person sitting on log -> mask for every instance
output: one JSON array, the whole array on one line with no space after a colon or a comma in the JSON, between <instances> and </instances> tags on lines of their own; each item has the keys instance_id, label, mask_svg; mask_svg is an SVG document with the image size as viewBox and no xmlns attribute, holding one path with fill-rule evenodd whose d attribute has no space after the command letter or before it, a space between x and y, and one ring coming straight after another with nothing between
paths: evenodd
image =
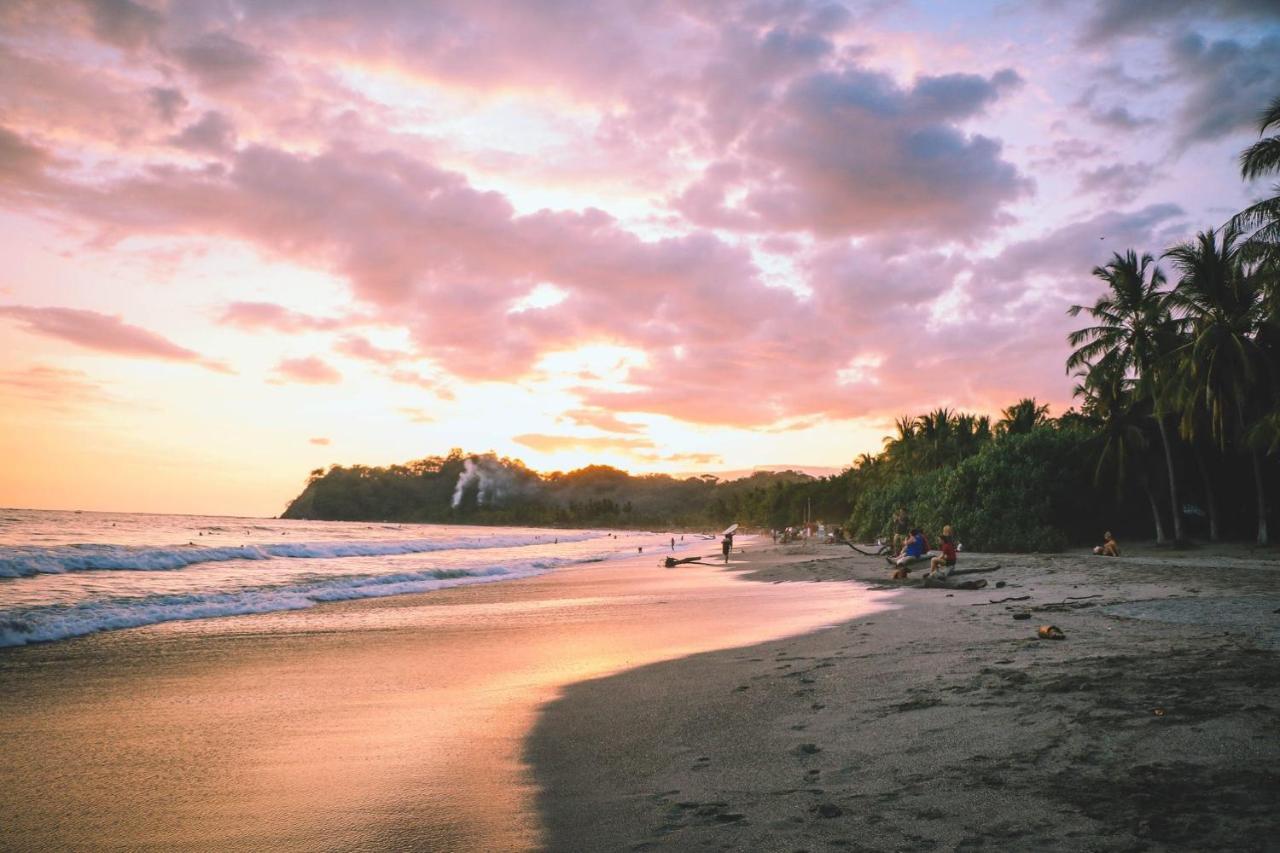
<instances>
[{"instance_id":1,"label":"person sitting on log","mask_svg":"<svg viewBox=\"0 0 1280 853\"><path fill-rule=\"evenodd\" d=\"M897 568L891 577L895 579L904 579L908 577L911 564L926 557L929 550L927 540L919 527L911 530L901 553L895 557L885 558Z\"/></svg>"},{"instance_id":2,"label":"person sitting on log","mask_svg":"<svg viewBox=\"0 0 1280 853\"><path fill-rule=\"evenodd\" d=\"M1104 544L1094 548L1094 553L1101 556L1116 557L1120 556L1120 550L1118 544L1111 531L1104 532Z\"/></svg>"},{"instance_id":3,"label":"person sitting on log","mask_svg":"<svg viewBox=\"0 0 1280 853\"><path fill-rule=\"evenodd\" d=\"M944 525L940 539L941 555L931 558L929 577L940 578L947 578L954 569L958 556L953 529L950 525Z\"/></svg>"}]
</instances>

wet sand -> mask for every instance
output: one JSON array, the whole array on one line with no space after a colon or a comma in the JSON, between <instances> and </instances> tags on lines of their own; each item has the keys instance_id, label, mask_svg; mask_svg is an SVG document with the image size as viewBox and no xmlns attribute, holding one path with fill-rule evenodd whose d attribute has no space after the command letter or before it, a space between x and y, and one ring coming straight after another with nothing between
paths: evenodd
<instances>
[{"instance_id":1,"label":"wet sand","mask_svg":"<svg viewBox=\"0 0 1280 853\"><path fill-rule=\"evenodd\" d=\"M311 610L173 623L0 652L0 850L528 850L545 844L535 788L521 754L539 708L567 684L658 661L805 632L872 610L875 596L855 587L747 584L718 567L659 568L659 555L574 567L531 579L449 589L427 594L326 605ZM675 700L682 688L672 683L668 699Z\"/></svg>"},{"instance_id":2,"label":"wet sand","mask_svg":"<svg viewBox=\"0 0 1280 853\"><path fill-rule=\"evenodd\" d=\"M551 850L1033 850L1037 851L1280 850L1280 564L1273 553L1225 547L1176 551L1138 550L1115 560L1085 555L962 555L961 567L1001 565L981 591L952 591L903 586L896 608L812 634L661 663L574 685L542 711L528 747L547 844ZM884 560L851 555L844 547L765 548L751 555L751 580L836 592L854 579L889 587ZM1038 625L1059 626L1066 639L1037 639Z\"/></svg>"}]
</instances>

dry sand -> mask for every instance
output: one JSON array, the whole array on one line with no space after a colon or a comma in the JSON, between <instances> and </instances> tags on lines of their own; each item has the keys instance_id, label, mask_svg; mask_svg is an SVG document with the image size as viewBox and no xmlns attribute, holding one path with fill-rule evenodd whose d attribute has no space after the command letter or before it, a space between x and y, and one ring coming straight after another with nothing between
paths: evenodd
<instances>
[{"instance_id":1,"label":"dry sand","mask_svg":"<svg viewBox=\"0 0 1280 853\"><path fill-rule=\"evenodd\" d=\"M673 850L823 851L828 850L1280 850L1280 565L1270 553L1225 547L1131 553L1115 560L1087 555L962 555L961 567L1000 565L985 590L947 591L904 585L893 609L809 635L656 664L572 686L542 711L528 746L547 847L554 851ZM760 582L823 581L837 587L853 580L888 585L885 560L854 555L841 546L793 546L748 552L745 578ZM1056 624L1066 639L1038 640L1036 628Z\"/></svg>"}]
</instances>

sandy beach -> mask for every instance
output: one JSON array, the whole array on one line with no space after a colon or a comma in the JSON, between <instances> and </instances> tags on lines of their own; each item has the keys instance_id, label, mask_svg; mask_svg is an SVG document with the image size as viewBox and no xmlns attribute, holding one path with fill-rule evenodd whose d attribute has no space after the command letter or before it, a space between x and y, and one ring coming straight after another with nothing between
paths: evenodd
<instances>
[{"instance_id":1,"label":"sandy beach","mask_svg":"<svg viewBox=\"0 0 1280 853\"><path fill-rule=\"evenodd\" d=\"M657 555L566 569L536 578L253 616L171 623L0 652L0 848L16 850L813 850L1277 850L1280 737L1280 564L1240 548L1140 552L1114 561L1085 555L963 555L962 567L997 566L984 590L948 591L887 582L885 563L835 546L765 546L734 554L733 563L660 568ZM1061 627L1063 641L1036 639L1041 624Z\"/></svg>"},{"instance_id":2,"label":"sandy beach","mask_svg":"<svg viewBox=\"0 0 1280 853\"><path fill-rule=\"evenodd\" d=\"M1129 550L1118 560L1085 555L963 555L961 567L998 566L985 590L953 591L907 587L895 600L897 608L802 637L681 659L575 685L543 711L528 749L551 850L1188 850L1280 850L1280 567L1272 554L1235 546L1185 551ZM742 577L761 582L823 581L832 591L852 580L887 586L885 562L828 546L790 546L752 552ZM1059 626L1066 639L1038 640L1037 627Z\"/></svg>"}]
</instances>

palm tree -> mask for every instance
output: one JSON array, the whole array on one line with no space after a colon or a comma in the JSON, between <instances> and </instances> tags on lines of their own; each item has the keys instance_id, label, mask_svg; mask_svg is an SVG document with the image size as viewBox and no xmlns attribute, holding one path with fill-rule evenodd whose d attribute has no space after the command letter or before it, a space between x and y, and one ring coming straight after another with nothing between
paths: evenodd
<instances>
[{"instance_id":1,"label":"palm tree","mask_svg":"<svg viewBox=\"0 0 1280 853\"><path fill-rule=\"evenodd\" d=\"M1258 331L1267 319L1266 302L1257 276L1251 274L1241 255L1240 232L1233 222L1216 231L1201 232L1194 240L1182 243L1166 252L1181 275L1168 300L1173 313L1186 319L1191 338L1176 352L1179 379L1173 391L1181 406L1183 433L1193 435L1200 424L1221 451L1244 443L1246 432L1266 409L1261 405L1267 397L1266 360L1257 340ZM1258 544L1267 545L1266 504L1259 451L1251 448L1258 518Z\"/></svg>"},{"instance_id":2,"label":"palm tree","mask_svg":"<svg viewBox=\"0 0 1280 853\"><path fill-rule=\"evenodd\" d=\"M897 418L894 424L896 435L886 436L884 440L884 450L887 461L899 466L910 466L918 456L918 448L917 419L906 415Z\"/></svg>"},{"instance_id":3,"label":"palm tree","mask_svg":"<svg viewBox=\"0 0 1280 853\"><path fill-rule=\"evenodd\" d=\"M1096 370L1076 375L1083 380L1074 388L1073 395L1082 398L1082 413L1102 426L1097 433L1098 461L1094 474L1094 485L1100 485L1108 479L1114 480L1117 500L1122 496L1130 468L1135 468L1137 478L1151 509L1157 541L1162 543L1166 538L1161 514L1147 474L1145 459L1148 442L1142 424L1149 416L1139 410L1142 406L1133 393L1133 380Z\"/></svg>"},{"instance_id":4,"label":"palm tree","mask_svg":"<svg viewBox=\"0 0 1280 853\"><path fill-rule=\"evenodd\" d=\"M952 461L954 445L952 428L954 415L951 410L944 408L916 417L916 431L921 444L922 464L927 469L937 468Z\"/></svg>"},{"instance_id":5,"label":"palm tree","mask_svg":"<svg viewBox=\"0 0 1280 853\"><path fill-rule=\"evenodd\" d=\"M1255 259L1267 258L1273 263L1280 261L1280 202L1280 183L1272 186L1273 195L1252 205L1234 217L1231 224L1242 233L1253 232L1243 246L1246 256ZM1280 133L1262 138L1244 151L1240 158L1242 177L1246 180L1252 180L1270 174L1280 174ZM1259 116L1259 134L1264 134L1270 128L1280 129L1280 97L1276 97Z\"/></svg>"},{"instance_id":6,"label":"palm tree","mask_svg":"<svg viewBox=\"0 0 1280 853\"><path fill-rule=\"evenodd\" d=\"M1002 434L1023 434L1030 433L1034 428L1047 422L1048 404L1038 406L1034 398L1024 398L1002 411L1002 418L996 425L997 431Z\"/></svg>"},{"instance_id":7,"label":"palm tree","mask_svg":"<svg viewBox=\"0 0 1280 853\"><path fill-rule=\"evenodd\" d=\"M1123 255L1117 252L1107 264L1094 269L1092 274L1107 283L1109 290L1091 308L1075 304L1067 311L1072 317L1086 311L1096 324L1071 333L1067 340L1075 349L1067 361L1068 373L1083 368L1102 371L1101 376L1116 376L1133 379L1136 393L1156 401L1152 415L1159 429L1164 452L1176 542L1184 541L1179 498L1171 444L1158 391L1164 382L1164 369L1159 357L1176 328L1167 308L1167 294L1161 289L1166 279L1149 252L1139 258L1132 249Z\"/></svg>"}]
</instances>

